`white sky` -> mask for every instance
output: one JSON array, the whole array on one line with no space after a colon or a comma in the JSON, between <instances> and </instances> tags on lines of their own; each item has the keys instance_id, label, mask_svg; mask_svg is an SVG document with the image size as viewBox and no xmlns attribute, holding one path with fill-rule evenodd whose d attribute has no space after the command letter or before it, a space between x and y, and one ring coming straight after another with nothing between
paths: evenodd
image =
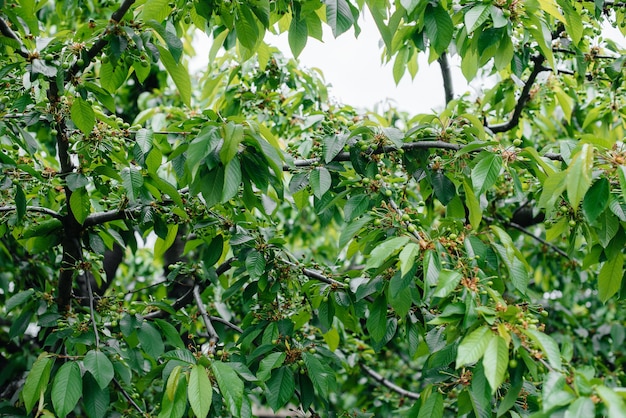
<instances>
[{"instance_id":1,"label":"white sky","mask_svg":"<svg viewBox=\"0 0 626 418\"><path fill-rule=\"evenodd\" d=\"M310 68L319 68L324 75L325 81L330 85L329 94L339 102L359 108L380 111L392 106L413 115L420 113L432 113L433 109L442 109L445 103L443 86L440 68L436 61L429 65L426 53L419 53L419 70L414 80L406 73L397 86L393 80L392 62L383 65L381 57L382 51L380 36L374 22L369 13L364 13L359 21L361 32L356 39L352 29L335 39L329 27L324 24L324 43L310 37L306 46L299 57L299 61L302 66ZM484 87L483 83L492 84L490 80L475 80L471 89L461 72L457 55L450 58L455 98L468 91L474 93ZM265 41L281 50L285 56L292 57L286 32L278 36L266 33ZM605 27L603 36L613 39L623 47L624 37L617 29ZM189 65L193 68L200 68L206 65L207 56L199 53ZM206 35L197 39L201 43L208 42ZM196 49L200 51L210 49L208 45Z\"/></svg>"},{"instance_id":2,"label":"white sky","mask_svg":"<svg viewBox=\"0 0 626 418\"><path fill-rule=\"evenodd\" d=\"M352 29L335 39L329 27L324 24L324 43L310 37L306 46L299 57L299 62L305 67L321 69L327 83L331 85L330 95L342 103L362 108L373 109L377 105L385 105L389 103L396 108L413 114L422 113L430 113L433 108L442 108L445 103L444 91L439 64L435 61L430 66L425 53L419 54L419 70L414 80L406 73L397 86L394 81L392 71L393 61L383 66L381 57L380 36L373 20L368 13L358 22L362 30L357 39ZM454 59L450 59L456 96L468 89L467 83ZM292 57L289 47L286 33L279 35L266 34L266 42L279 48L287 57Z\"/></svg>"}]
</instances>

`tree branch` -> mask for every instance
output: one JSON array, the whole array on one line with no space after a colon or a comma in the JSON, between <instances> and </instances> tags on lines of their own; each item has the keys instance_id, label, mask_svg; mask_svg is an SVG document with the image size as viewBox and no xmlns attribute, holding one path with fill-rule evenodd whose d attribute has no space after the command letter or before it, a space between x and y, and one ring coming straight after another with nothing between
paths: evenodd
<instances>
[{"instance_id":1,"label":"tree branch","mask_svg":"<svg viewBox=\"0 0 626 418\"><path fill-rule=\"evenodd\" d=\"M219 339L219 337L215 329L212 324L211 319L207 312L201 297L199 289L200 289L199 285L195 284L193 290L193 295L197 306L204 321L207 331L209 335L209 341L208 354L215 354L215 348Z\"/></svg>"},{"instance_id":2,"label":"tree branch","mask_svg":"<svg viewBox=\"0 0 626 418\"><path fill-rule=\"evenodd\" d=\"M506 222L505 225L509 226L517 230L534 239L542 244L547 246L556 252L560 255L568 259L570 259L566 252L562 250L553 244L545 240L540 237L535 235L531 232L525 228L518 224L513 222Z\"/></svg>"},{"instance_id":3,"label":"tree branch","mask_svg":"<svg viewBox=\"0 0 626 418\"><path fill-rule=\"evenodd\" d=\"M176 311L186 306L190 303L193 298L193 289L191 289L176 300L172 305L172 309ZM233 256L225 261L220 265L216 269L216 274L218 277L223 274L227 271L232 267L232 263L236 260ZM169 316L169 312L163 310L159 310L148 314L143 317L146 319L151 319L164 318Z\"/></svg>"},{"instance_id":4,"label":"tree branch","mask_svg":"<svg viewBox=\"0 0 626 418\"><path fill-rule=\"evenodd\" d=\"M90 65L91 60L101 53L101 52L107 44L106 36L109 32L108 28L103 37L101 37L92 45L90 49L86 51L86 58L82 66L78 66L78 60L75 61L66 74L65 81L68 82L80 71ZM135 0L125 0L115 12L111 16L111 23L116 24L121 21L123 17Z\"/></svg>"},{"instance_id":5,"label":"tree branch","mask_svg":"<svg viewBox=\"0 0 626 418\"><path fill-rule=\"evenodd\" d=\"M416 400L420 398L420 394L415 392L410 391L403 388L386 378L363 363L359 363L359 365L364 372L380 384L397 393L408 398Z\"/></svg>"},{"instance_id":6,"label":"tree branch","mask_svg":"<svg viewBox=\"0 0 626 418\"><path fill-rule=\"evenodd\" d=\"M522 112L530 97L530 92L535 81L539 73L549 70L541 65L544 59L541 55L536 57L533 57L534 67L526 82L509 121L504 123L491 126L488 126L485 122L485 127L492 131L491 132L496 133L509 131L518 125Z\"/></svg>"},{"instance_id":7,"label":"tree branch","mask_svg":"<svg viewBox=\"0 0 626 418\"><path fill-rule=\"evenodd\" d=\"M51 216L57 219L62 220L63 216L57 212L47 208L43 207L27 206L26 211L46 214ZM0 212L9 212L17 210L16 206L12 205L4 206L0 207Z\"/></svg>"},{"instance_id":8,"label":"tree branch","mask_svg":"<svg viewBox=\"0 0 626 418\"><path fill-rule=\"evenodd\" d=\"M446 52L444 51L438 59L439 64L441 69L445 94L445 101L446 105L453 100L454 96L453 84L449 62L448 57Z\"/></svg>"},{"instance_id":9,"label":"tree branch","mask_svg":"<svg viewBox=\"0 0 626 418\"><path fill-rule=\"evenodd\" d=\"M121 385L119 381L115 378L113 378L113 382L116 387L121 391L125 399L138 411L141 416L146 416L146 414L137 404Z\"/></svg>"},{"instance_id":10,"label":"tree branch","mask_svg":"<svg viewBox=\"0 0 626 418\"><path fill-rule=\"evenodd\" d=\"M30 58L28 53L24 49L23 43L19 37L13 32L9 26L5 21L5 20L0 17L0 33L5 36L19 43L20 48L15 50L16 53L26 59Z\"/></svg>"}]
</instances>

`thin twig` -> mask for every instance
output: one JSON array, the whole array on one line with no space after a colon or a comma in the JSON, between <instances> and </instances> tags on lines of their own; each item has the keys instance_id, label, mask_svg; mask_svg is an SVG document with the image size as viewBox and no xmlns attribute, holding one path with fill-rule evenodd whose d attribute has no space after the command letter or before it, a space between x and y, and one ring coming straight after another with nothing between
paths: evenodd
<instances>
[{"instance_id":1,"label":"thin twig","mask_svg":"<svg viewBox=\"0 0 626 418\"><path fill-rule=\"evenodd\" d=\"M42 213L53 217L60 220L64 217L58 213L48 208L42 207L30 206L26 206L26 212L33 212ZM7 212L16 211L17 207L13 205L5 206L0 207L0 212Z\"/></svg>"},{"instance_id":2,"label":"thin twig","mask_svg":"<svg viewBox=\"0 0 626 418\"><path fill-rule=\"evenodd\" d=\"M301 268L293 262L284 259L279 261L280 262L299 269L303 275L330 285L334 286L343 287L341 288L348 287L344 283L331 278L318 271L307 268Z\"/></svg>"},{"instance_id":3,"label":"thin twig","mask_svg":"<svg viewBox=\"0 0 626 418\"><path fill-rule=\"evenodd\" d=\"M566 252L549 242L540 237L535 235L531 232L525 228L518 224L513 222L506 222L505 225L509 226L523 233L541 243L549 247L560 255L568 259L570 259Z\"/></svg>"},{"instance_id":4,"label":"thin twig","mask_svg":"<svg viewBox=\"0 0 626 418\"><path fill-rule=\"evenodd\" d=\"M142 416L146 416L146 414L125 390L121 385L119 381L115 378L113 378L113 381L115 385L122 393L124 397L139 413Z\"/></svg>"},{"instance_id":5,"label":"thin twig","mask_svg":"<svg viewBox=\"0 0 626 418\"><path fill-rule=\"evenodd\" d=\"M86 271L83 275L86 281L89 300L90 318L93 328L95 336L95 345L97 349L100 345L100 340L94 313L95 309L94 302L94 295L91 284L91 279L90 275Z\"/></svg>"},{"instance_id":6,"label":"thin twig","mask_svg":"<svg viewBox=\"0 0 626 418\"><path fill-rule=\"evenodd\" d=\"M439 64L441 69L445 94L445 101L446 105L451 102L454 98L453 82L452 80L451 71L447 54L444 51L438 59Z\"/></svg>"},{"instance_id":7,"label":"thin twig","mask_svg":"<svg viewBox=\"0 0 626 418\"><path fill-rule=\"evenodd\" d=\"M207 331L209 335L209 341L208 354L215 354L215 348L219 339L219 337L215 329L212 324L211 319L207 312L201 297L199 289L201 288L196 284L193 289L193 295L197 306L204 321Z\"/></svg>"},{"instance_id":8,"label":"thin twig","mask_svg":"<svg viewBox=\"0 0 626 418\"><path fill-rule=\"evenodd\" d=\"M534 66L524 86L516 104L512 115L509 121L499 124L491 126L484 126L494 133L505 132L515 128L518 124L523 110L530 97L530 92L537 77L541 72L549 70L541 65L544 59L542 56L533 57Z\"/></svg>"},{"instance_id":9,"label":"thin twig","mask_svg":"<svg viewBox=\"0 0 626 418\"><path fill-rule=\"evenodd\" d=\"M407 390L399 386L372 369L363 363L358 363L363 370L363 371L377 382L397 393L408 398L416 400L420 398L420 394L418 393Z\"/></svg>"},{"instance_id":10,"label":"thin twig","mask_svg":"<svg viewBox=\"0 0 626 418\"><path fill-rule=\"evenodd\" d=\"M218 322L230 328L239 333L243 333L243 329L221 317L217 316L209 316L210 320L214 322Z\"/></svg>"}]
</instances>

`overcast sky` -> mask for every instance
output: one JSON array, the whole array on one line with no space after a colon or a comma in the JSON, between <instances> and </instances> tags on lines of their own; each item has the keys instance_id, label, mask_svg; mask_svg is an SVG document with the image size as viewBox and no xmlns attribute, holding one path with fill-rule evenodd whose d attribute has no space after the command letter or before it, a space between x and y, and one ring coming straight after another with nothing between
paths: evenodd
<instances>
[{"instance_id":1,"label":"overcast sky","mask_svg":"<svg viewBox=\"0 0 626 418\"><path fill-rule=\"evenodd\" d=\"M436 61L429 65L425 53L419 54L419 69L414 81L407 72L397 87L394 81L392 71L392 62L383 66L381 56L380 35L369 13L365 13L360 20L361 33L356 39L352 29L335 40L328 26L324 25L324 43L310 37L306 46L299 57L299 61L303 66L322 70L326 81L330 86L330 95L342 103L356 107L377 110L376 106L387 107L391 105L410 114L431 113L433 109L442 109L445 102L440 67ZM450 59L455 97L469 91L473 93L482 87L479 80L474 81L470 88L460 70L458 57L453 55ZM288 57L292 57L287 38L287 33L277 36L267 33L265 40L268 44L276 46ZM603 34L623 46L626 38L615 28L606 28ZM200 54L191 62L191 67L206 66L206 55ZM201 39L207 42L207 47L199 47L197 51L209 51L208 40L205 34Z\"/></svg>"},{"instance_id":2,"label":"overcast sky","mask_svg":"<svg viewBox=\"0 0 626 418\"><path fill-rule=\"evenodd\" d=\"M330 94L343 103L358 107L373 109L375 105L389 102L397 108L413 114L420 113L430 113L431 109L443 107L445 100L440 68L437 62L428 65L426 54L420 53L419 70L414 81L407 72L398 85L394 82L391 62L383 66L381 57L380 36L372 18L367 14L359 21L362 31L356 39L352 30L335 39L328 27L324 25L324 43L310 37L298 60L303 66L321 68L327 83L331 84ZM287 32L280 36L266 35L266 42L279 48L287 56L292 57L288 44ZM466 91L468 87L459 67L452 62L453 80L456 94Z\"/></svg>"}]
</instances>

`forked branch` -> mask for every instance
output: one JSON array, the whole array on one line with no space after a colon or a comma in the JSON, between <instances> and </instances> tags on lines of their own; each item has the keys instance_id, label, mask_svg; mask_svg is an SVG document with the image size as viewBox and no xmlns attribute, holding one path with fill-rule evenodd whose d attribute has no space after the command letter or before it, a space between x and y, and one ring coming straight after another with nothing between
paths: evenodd
<instances>
[{"instance_id":1,"label":"forked branch","mask_svg":"<svg viewBox=\"0 0 626 418\"><path fill-rule=\"evenodd\" d=\"M494 133L506 132L514 128L518 125L523 110L530 98L530 93L534 83L535 83L537 77L541 72L549 70L549 69L541 65L544 60L543 56L533 57L534 66L524 86L513 111L511 118L507 122L490 126L486 124L484 126Z\"/></svg>"}]
</instances>

